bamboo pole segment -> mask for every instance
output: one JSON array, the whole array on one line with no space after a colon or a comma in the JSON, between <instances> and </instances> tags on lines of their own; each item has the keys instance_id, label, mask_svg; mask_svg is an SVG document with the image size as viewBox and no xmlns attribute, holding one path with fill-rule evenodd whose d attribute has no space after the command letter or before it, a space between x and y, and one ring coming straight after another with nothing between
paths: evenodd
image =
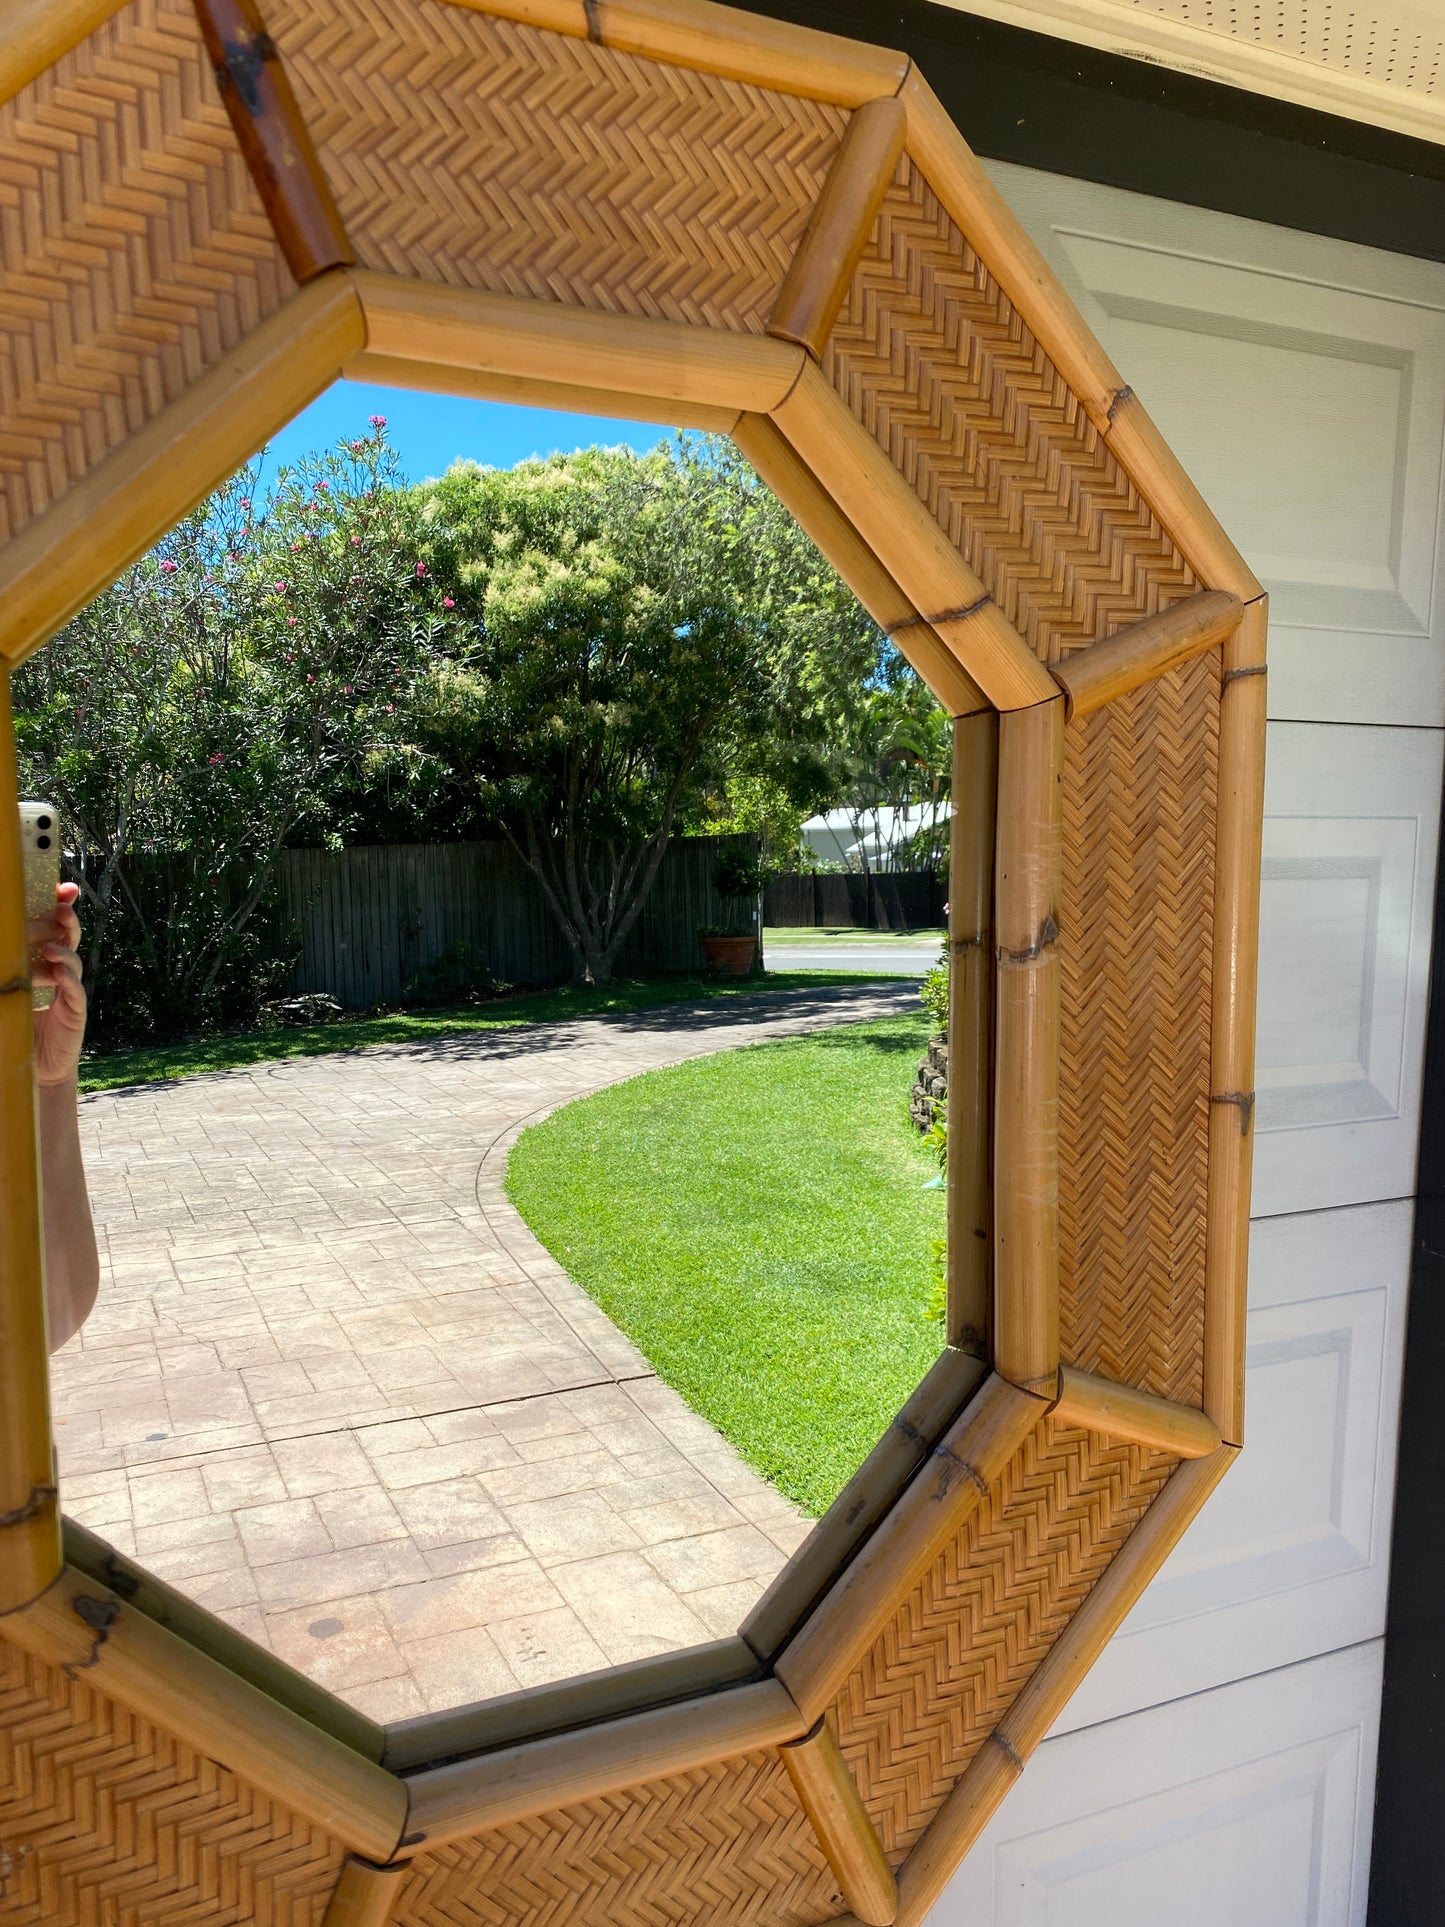
<instances>
[{"instance_id":1,"label":"bamboo pole segment","mask_svg":"<svg viewBox=\"0 0 1445 1927\"><path fill-rule=\"evenodd\" d=\"M1264 594L1263 587L1215 517L1131 389L1122 387L1112 403L1104 438L1176 545L1207 587L1229 591L1246 603Z\"/></svg>"},{"instance_id":2,"label":"bamboo pole segment","mask_svg":"<svg viewBox=\"0 0 1445 1927\"><path fill-rule=\"evenodd\" d=\"M885 451L843 401L814 363L807 361L785 400L771 409L775 423L807 468L822 481L838 506L910 600L995 707L1011 711L1057 696L1057 687ZM903 646L902 630L894 638Z\"/></svg>"},{"instance_id":3,"label":"bamboo pole segment","mask_svg":"<svg viewBox=\"0 0 1445 1927\"><path fill-rule=\"evenodd\" d=\"M899 92L908 114L907 151L943 205L1014 305L1098 428L1105 429L1111 404L1125 384L1069 295L918 70L912 68Z\"/></svg>"},{"instance_id":4,"label":"bamboo pole segment","mask_svg":"<svg viewBox=\"0 0 1445 1927\"><path fill-rule=\"evenodd\" d=\"M382 1867L352 1854L343 1864L339 1877L320 1927L388 1927L395 1905L412 1870L409 1862Z\"/></svg>"},{"instance_id":5,"label":"bamboo pole segment","mask_svg":"<svg viewBox=\"0 0 1445 1927\"><path fill-rule=\"evenodd\" d=\"M993 900L999 720L990 713L953 721L951 842L949 876L949 930L947 1228L947 1340L961 1350L988 1357L991 1319L991 1139L993 987Z\"/></svg>"},{"instance_id":6,"label":"bamboo pole segment","mask_svg":"<svg viewBox=\"0 0 1445 1927\"><path fill-rule=\"evenodd\" d=\"M348 362L343 372L348 379L420 391L634 421L638 419L665 419L670 426L729 435L740 417L737 408L720 408L698 403L660 401L657 397L452 367L434 367L421 362L363 352Z\"/></svg>"},{"instance_id":7,"label":"bamboo pole segment","mask_svg":"<svg viewBox=\"0 0 1445 1927\"><path fill-rule=\"evenodd\" d=\"M124 5L126 0L6 0L0 32L0 103L8 101L90 35Z\"/></svg>"},{"instance_id":8,"label":"bamboo pole segment","mask_svg":"<svg viewBox=\"0 0 1445 1927\"><path fill-rule=\"evenodd\" d=\"M955 655L924 620L822 484L767 416L748 412L739 416L731 432L736 445L844 580L952 716L967 715L989 708L986 698Z\"/></svg>"},{"instance_id":9,"label":"bamboo pole segment","mask_svg":"<svg viewBox=\"0 0 1445 1927\"><path fill-rule=\"evenodd\" d=\"M952 1425L884 1519L775 1662L775 1671L809 1721L816 1720L946 1543L957 1534L965 1518L988 1492L1046 1409L1042 1402L992 1374L958 1420Z\"/></svg>"},{"instance_id":10,"label":"bamboo pole segment","mask_svg":"<svg viewBox=\"0 0 1445 1927\"><path fill-rule=\"evenodd\" d=\"M852 1774L825 1719L821 1719L807 1736L780 1749L780 1756L794 1788L845 1899L857 1919L871 1927L890 1927L896 1912L898 1896L895 1879Z\"/></svg>"},{"instance_id":11,"label":"bamboo pole segment","mask_svg":"<svg viewBox=\"0 0 1445 1927\"><path fill-rule=\"evenodd\" d=\"M1204 1407L1230 1445L1243 1444L1245 1324L1253 1128L1255 1033L1267 695L1265 664L1268 603L1262 598L1248 606L1239 628L1225 645L1221 696L1212 987L1211 1082L1205 1284Z\"/></svg>"},{"instance_id":12,"label":"bamboo pole segment","mask_svg":"<svg viewBox=\"0 0 1445 1927\"><path fill-rule=\"evenodd\" d=\"M1059 1395L1052 1414L1062 1422L1188 1460L1208 1457L1220 1450L1221 1438L1215 1422L1200 1410L1066 1366L1059 1367Z\"/></svg>"},{"instance_id":13,"label":"bamboo pole segment","mask_svg":"<svg viewBox=\"0 0 1445 1927\"><path fill-rule=\"evenodd\" d=\"M63 1551L67 1565L112 1591L133 1608L261 1692L364 1757L380 1762L387 1735L383 1728L137 1564L117 1553L104 1539L67 1517L62 1520Z\"/></svg>"},{"instance_id":14,"label":"bamboo pole segment","mask_svg":"<svg viewBox=\"0 0 1445 1927\"><path fill-rule=\"evenodd\" d=\"M1174 1473L1010 1707L1008 1712L950 1793L899 1872L898 1927L919 1927L1032 1753L1236 1456L1230 1447L1210 1457L1186 1461Z\"/></svg>"},{"instance_id":15,"label":"bamboo pole segment","mask_svg":"<svg viewBox=\"0 0 1445 1927\"><path fill-rule=\"evenodd\" d=\"M1177 668L1225 640L1239 624L1244 606L1237 597L1223 591L1204 591L1112 635L1052 666L1053 674L1065 692L1067 722L1074 722L1121 696Z\"/></svg>"},{"instance_id":16,"label":"bamboo pole segment","mask_svg":"<svg viewBox=\"0 0 1445 1927\"><path fill-rule=\"evenodd\" d=\"M68 1567L43 1596L1 1621L5 1639L73 1676L83 1672L87 1682L312 1821L356 1852L381 1862L391 1858L399 1843L408 1803L403 1783L159 1625L83 1573Z\"/></svg>"},{"instance_id":17,"label":"bamboo pole segment","mask_svg":"<svg viewBox=\"0 0 1445 1927\"><path fill-rule=\"evenodd\" d=\"M766 325L770 334L802 345L815 359L820 358L867 245L902 152L907 112L895 96L868 101L853 113Z\"/></svg>"},{"instance_id":18,"label":"bamboo pole segment","mask_svg":"<svg viewBox=\"0 0 1445 1927\"><path fill-rule=\"evenodd\" d=\"M14 741L8 675L0 674L0 1613L8 1613L36 1598L55 1580L62 1563L50 1417L47 1327L35 1090L32 1063L33 1033Z\"/></svg>"},{"instance_id":19,"label":"bamboo pole segment","mask_svg":"<svg viewBox=\"0 0 1445 1927\"><path fill-rule=\"evenodd\" d=\"M400 1773L544 1735L561 1732L705 1694L758 1676L760 1669L754 1652L737 1636L670 1653L651 1656L602 1671L516 1692L447 1712L421 1715L387 1726L383 1765Z\"/></svg>"},{"instance_id":20,"label":"bamboo pole segment","mask_svg":"<svg viewBox=\"0 0 1445 1927\"><path fill-rule=\"evenodd\" d=\"M53 505L0 549L0 661L19 662L88 602L254 451L257 445L327 387L364 341L360 306L343 269L309 283L149 422L133 432Z\"/></svg>"},{"instance_id":21,"label":"bamboo pole segment","mask_svg":"<svg viewBox=\"0 0 1445 1927\"><path fill-rule=\"evenodd\" d=\"M355 258L307 126L279 54L265 27L256 0L194 0L202 35L233 130L287 264L300 284L333 267L350 264Z\"/></svg>"},{"instance_id":22,"label":"bamboo pole segment","mask_svg":"<svg viewBox=\"0 0 1445 1927\"><path fill-rule=\"evenodd\" d=\"M922 1380L873 1450L742 1622L739 1633L760 1660L771 1661L842 1572L862 1542L898 1498L904 1486L984 1380L988 1368L980 1358L947 1348Z\"/></svg>"},{"instance_id":23,"label":"bamboo pole segment","mask_svg":"<svg viewBox=\"0 0 1445 1927\"><path fill-rule=\"evenodd\" d=\"M553 1808L595 1798L650 1780L686 1772L742 1753L775 1748L805 1733L809 1724L777 1680L762 1680L569 1732L551 1735L416 1773L405 1782L411 1798L405 1844L432 1848L462 1837L534 1817Z\"/></svg>"},{"instance_id":24,"label":"bamboo pole segment","mask_svg":"<svg viewBox=\"0 0 1445 1927\"><path fill-rule=\"evenodd\" d=\"M358 269L349 274L365 314L367 352L396 359L556 383L575 371L588 386L617 388L639 398L768 412L788 393L805 358L796 346L770 338L438 284Z\"/></svg>"},{"instance_id":25,"label":"bamboo pole segment","mask_svg":"<svg viewBox=\"0 0 1445 1927\"><path fill-rule=\"evenodd\" d=\"M597 39L614 50L785 93L856 108L873 97L896 94L911 63L904 54L750 14L741 17L730 7L703 0L596 0Z\"/></svg>"},{"instance_id":26,"label":"bamboo pole segment","mask_svg":"<svg viewBox=\"0 0 1445 1927\"><path fill-rule=\"evenodd\" d=\"M1057 916L1060 889L1063 699L1000 717L995 906L996 997L994 1116L994 1367L1004 1379L1047 1399L1055 1397L1059 1359L1058 1116L1061 987Z\"/></svg>"}]
</instances>

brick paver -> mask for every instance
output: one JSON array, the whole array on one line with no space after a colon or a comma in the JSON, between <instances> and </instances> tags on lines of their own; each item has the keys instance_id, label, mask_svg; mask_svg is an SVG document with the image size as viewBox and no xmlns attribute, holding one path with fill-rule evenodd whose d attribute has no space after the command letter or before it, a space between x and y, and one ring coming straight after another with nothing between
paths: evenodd
<instances>
[{"instance_id":1,"label":"brick paver","mask_svg":"<svg viewBox=\"0 0 1445 1927\"><path fill-rule=\"evenodd\" d=\"M913 1008L916 990L906 986L795 992L288 1062L86 1098L81 1122L102 1253L101 1299L85 1330L52 1361L63 1500L71 1515L375 1718L402 1718L728 1634L808 1529L808 1522L653 1374L647 1362L538 1244L502 1195L506 1154L520 1129L560 1103L643 1070L747 1042Z\"/></svg>"}]
</instances>

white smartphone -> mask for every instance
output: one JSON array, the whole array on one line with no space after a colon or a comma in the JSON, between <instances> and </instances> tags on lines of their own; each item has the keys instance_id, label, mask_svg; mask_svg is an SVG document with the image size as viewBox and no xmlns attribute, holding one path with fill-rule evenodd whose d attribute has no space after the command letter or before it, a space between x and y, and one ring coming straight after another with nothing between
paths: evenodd
<instances>
[{"instance_id":1,"label":"white smartphone","mask_svg":"<svg viewBox=\"0 0 1445 1927\"><path fill-rule=\"evenodd\" d=\"M23 800L19 805L26 920L51 919L55 913L62 838L59 813L51 803ZM54 1000L54 986L46 985L32 988L32 1004L35 1009L47 1009Z\"/></svg>"}]
</instances>

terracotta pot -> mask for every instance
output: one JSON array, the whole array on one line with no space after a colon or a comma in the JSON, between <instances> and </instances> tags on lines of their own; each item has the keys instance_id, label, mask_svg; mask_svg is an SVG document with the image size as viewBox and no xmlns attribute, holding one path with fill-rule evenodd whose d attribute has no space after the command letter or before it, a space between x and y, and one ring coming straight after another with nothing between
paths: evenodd
<instances>
[{"instance_id":1,"label":"terracotta pot","mask_svg":"<svg viewBox=\"0 0 1445 1927\"><path fill-rule=\"evenodd\" d=\"M706 936L699 939L710 971L720 975L746 976L752 970L758 941L751 935Z\"/></svg>"}]
</instances>

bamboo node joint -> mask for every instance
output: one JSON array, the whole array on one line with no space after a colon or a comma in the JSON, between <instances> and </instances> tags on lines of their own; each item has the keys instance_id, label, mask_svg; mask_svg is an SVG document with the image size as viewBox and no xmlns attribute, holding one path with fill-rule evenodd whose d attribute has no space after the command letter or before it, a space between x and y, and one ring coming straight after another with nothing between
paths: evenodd
<instances>
[{"instance_id":1,"label":"bamboo node joint","mask_svg":"<svg viewBox=\"0 0 1445 1927\"><path fill-rule=\"evenodd\" d=\"M1227 669L1223 672L1221 680L1222 687L1238 679L1257 676L1265 676L1267 672L1267 664L1246 665Z\"/></svg>"},{"instance_id":2,"label":"bamboo node joint","mask_svg":"<svg viewBox=\"0 0 1445 1927\"><path fill-rule=\"evenodd\" d=\"M587 29L587 39L593 44L604 45L598 0L582 0Z\"/></svg>"},{"instance_id":3,"label":"bamboo node joint","mask_svg":"<svg viewBox=\"0 0 1445 1927\"><path fill-rule=\"evenodd\" d=\"M987 1497L991 1489L989 1483L972 1464L958 1457L945 1446L941 1445L935 1449L934 1458L944 1462L939 1465L936 1498L941 1501L947 1497L955 1481L955 1474L961 1472L968 1481L972 1483L982 1497Z\"/></svg>"},{"instance_id":4,"label":"bamboo node joint","mask_svg":"<svg viewBox=\"0 0 1445 1927\"><path fill-rule=\"evenodd\" d=\"M18 1507L0 1514L0 1528L7 1528L22 1524L43 1511L58 1498L58 1488L53 1485L34 1485L23 1503Z\"/></svg>"},{"instance_id":5,"label":"bamboo node joint","mask_svg":"<svg viewBox=\"0 0 1445 1927\"><path fill-rule=\"evenodd\" d=\"M1003 1754L1017 1774L1023 1772L1024 1760L1008 1738L1001 1730L995 1729L990 1738Z\"/></svg>"},{"instance_id":6,"label":"bamboo node joint","mask_svg":"<svg viewBox=\"0 0 1445 1927\"><path fill-rule=\"evenodd\" d=\"M1256 1093L1252 1091L1247 1092L1235 1091L1212 1095L1210 1099L1211 1104L1231 1105L1239 1109L1241 1120L1241 1136L1249 1136Z\"/></svg>"},{"instance_id":7,"label":"bamboo node joint","mask_svg":"<svg viewBox=\"0 0 1445 1927\"><path fill-rule=\"evenodd\" d=\"M261 111L261 100L257 82L265 62L279 60L278 49L268 33L263 31L241 40L224 42L225 58L214 70L218 86L223 93L233 86L247 112L256 117Z\"/></svg>"},{"instance_id":8,"label":"bamboo node joint","mask_svg":"<svg viewBox=\"0 0 1445 1927\"><path fill-rule=\"evenodd\" d=\"M1124 385L1116 392L1111 399L1106 412L1106 419L1111 425L1117 410L1134 397L1134 392L1130 386Z\"/></svg>"},{"instance_id":9,"label":"bamboo node joint","mask_svg":"<svg viewBox=\"0 0 1445 1927\"><path fill-rule=\"evenodd\" d=\"M65 1663L61 1670L73 1680L79 1672L94 1667L98 1662L101 1649L108 1639L111 1626L121 1611L120 1602L112 1597L98 1598L80 1593L71 1600L72 1609L91 1631L93 1636L90 1652L84 1660Z\"/></svg>"},{"instance_id":10,"label":"bamboo node joint","mask_svg":"<svg viewBox=\"0 0 1445 1927\"><path fill-rule=\"evenodd\" d=\"M1030 963L1038 960L1055 942L1059 935L1059 927L1051 912L1045 920L1036 939L1030 944L1019 950L1010 950L1001 946L997 949L996 960L1001 965Z\"/></svg>"}]
</instances>

